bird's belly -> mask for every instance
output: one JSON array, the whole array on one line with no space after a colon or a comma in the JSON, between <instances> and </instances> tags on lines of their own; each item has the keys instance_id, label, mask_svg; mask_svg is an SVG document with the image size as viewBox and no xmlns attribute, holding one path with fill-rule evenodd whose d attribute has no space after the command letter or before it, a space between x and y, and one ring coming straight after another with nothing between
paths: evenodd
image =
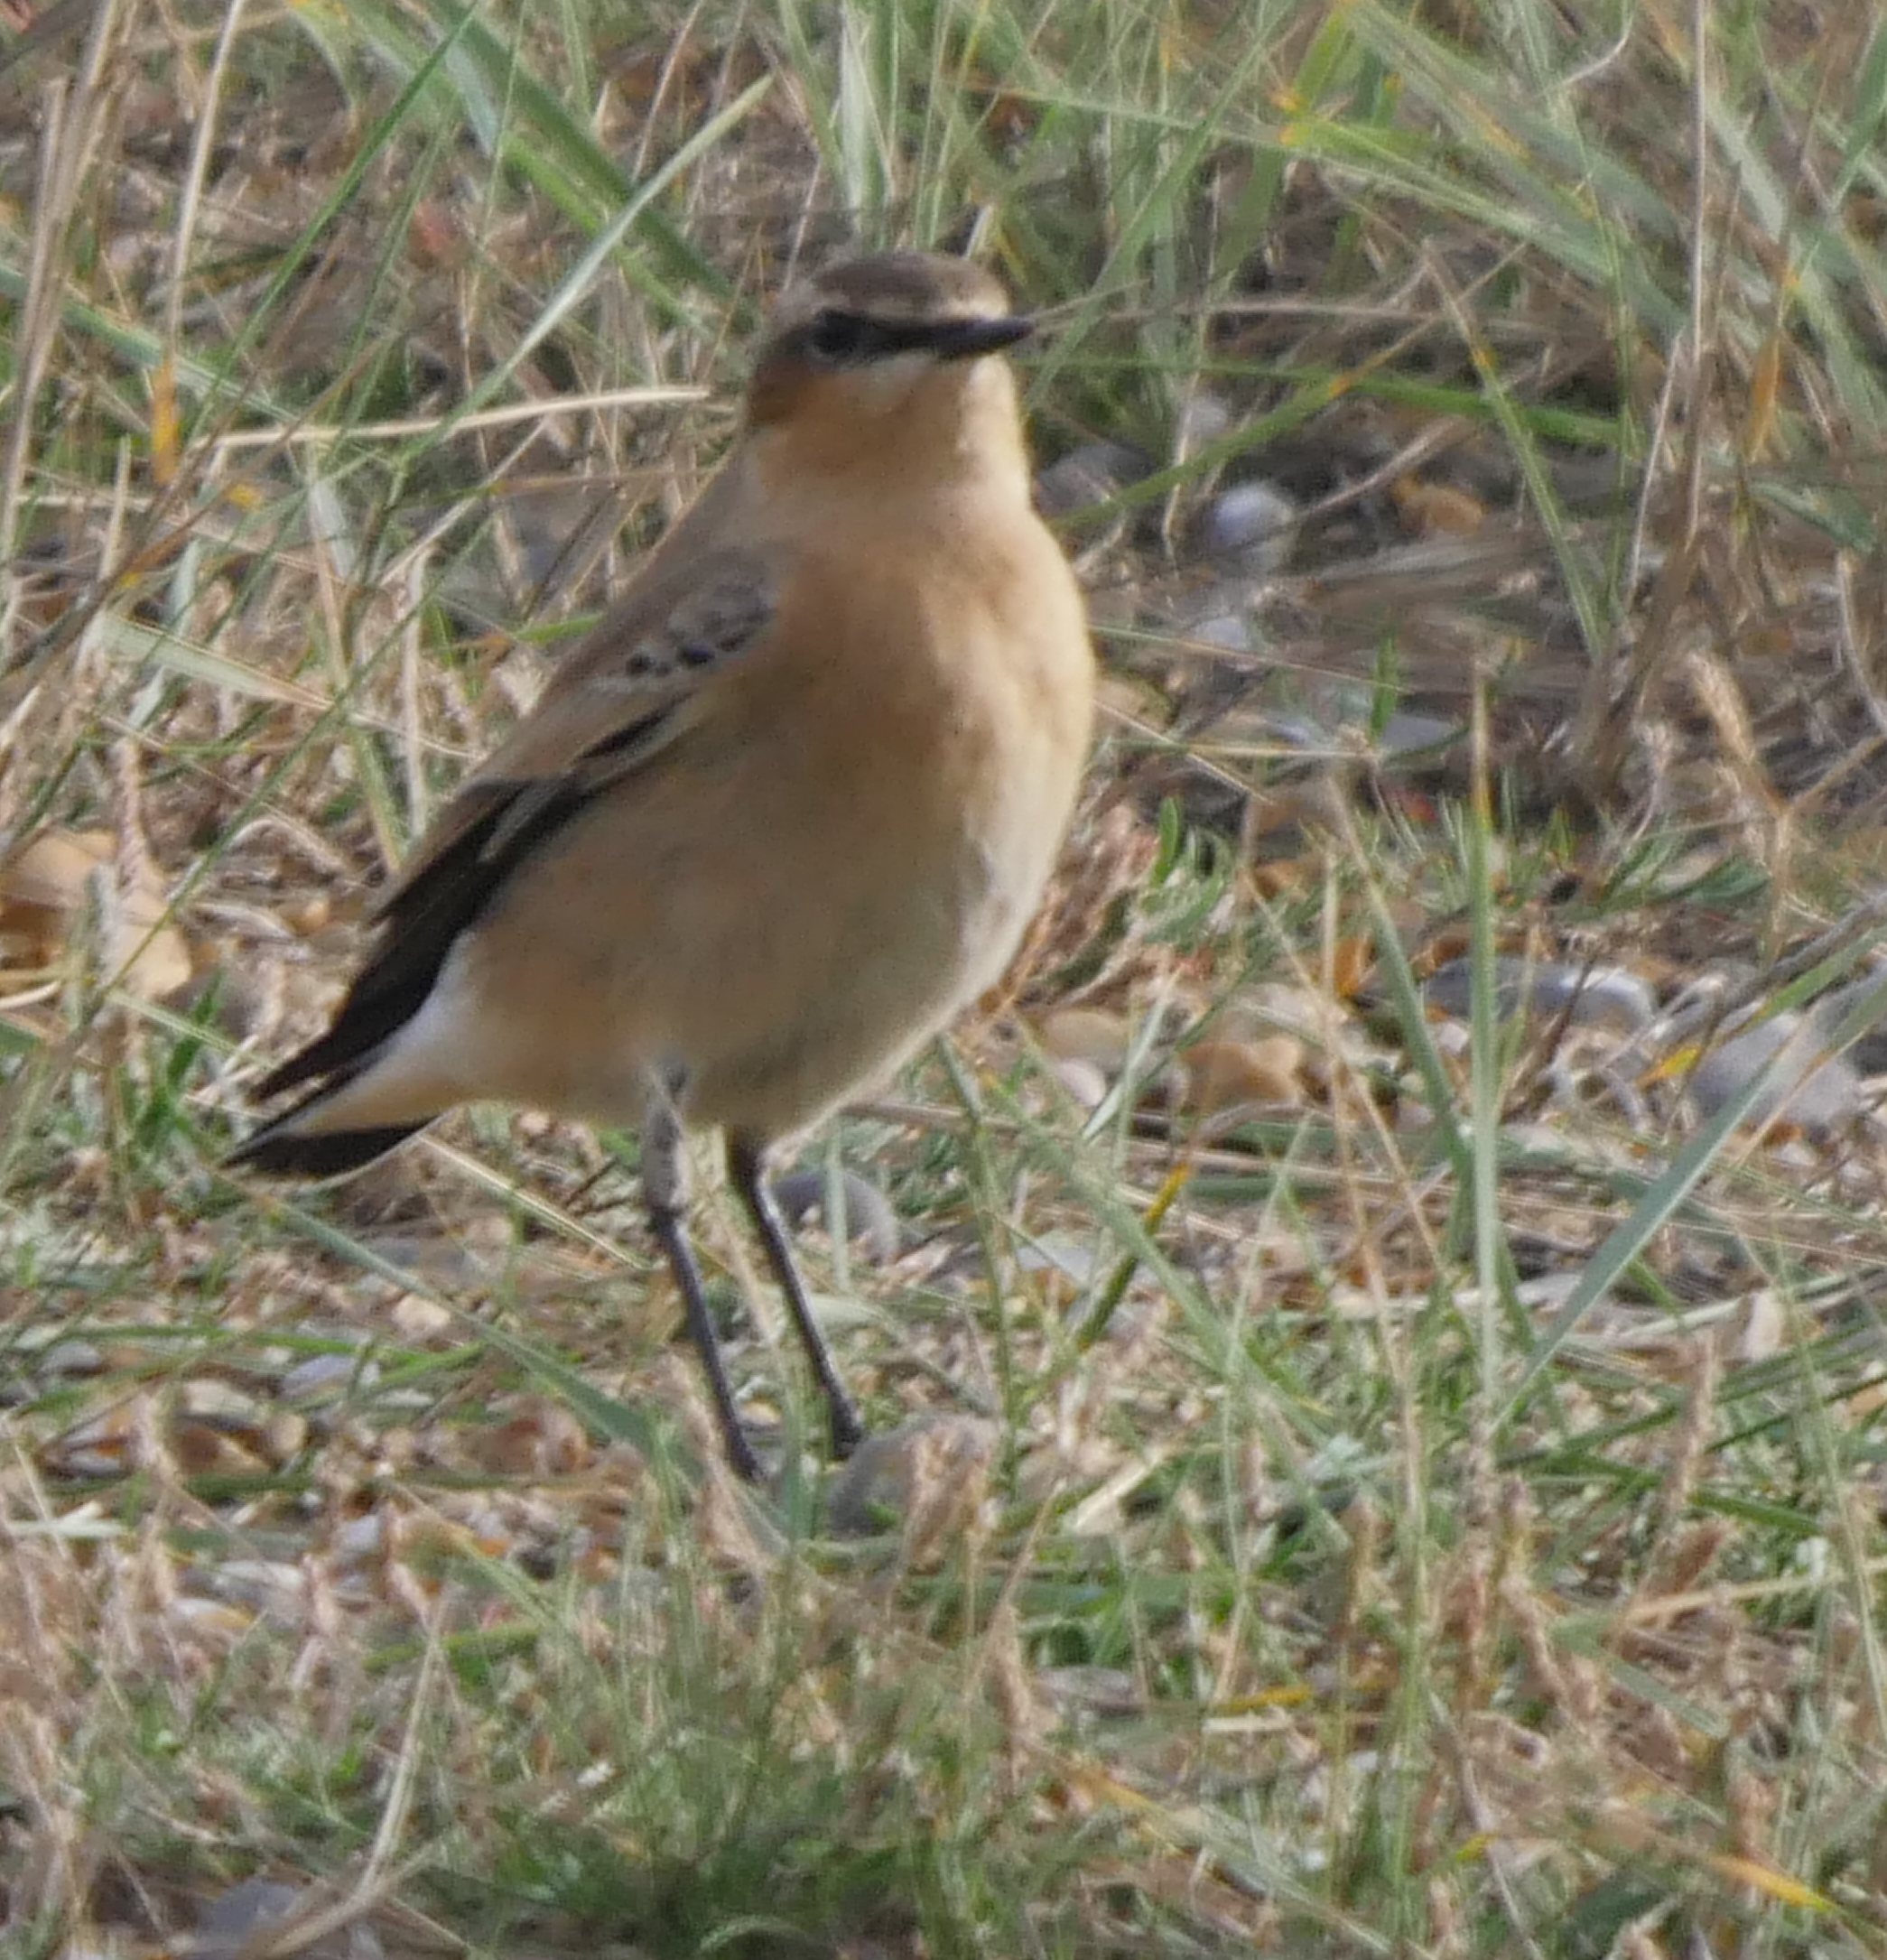
<instances>
[{"instance_id":1,"label":"bird's belly","mask_svg":"<svg viewBox=\"0 0 1887 1960\"><path fill-rule=\"evenodd\" d=\"M469 934L447 966L427 1018L451 1021L450 1051L474 1063L465 1091L603 1123L637 1121L651 1074L679 1077L691 1119L769 1138L806 1127L858 1088L892 1070L1001 971L1033 908L1054 839L990 835L970 809L868 811L836 827L821 813L798 831L793 804L759 795L739 821L660 833L654 806L645 813L645 875L627 887L618 868L605 877L606 831L576 836L537 881L521 878L507 903ZM752 849L728 851L729 837L749 839Z\"/></svg>"},{"instance_id":2,"label":"bird's belly","mask_svg":"<svg viewBox=\"0 0 1887 1960\"><path fill-rule=\"evenodd\" d=\"M700 1120L770 1137L806 1127L852 1092L891 1073L1000 971L1020 934L1034 890L1019 896L966 838L953 863L880 888L843 911L827 911L823 920L754 934L736 953L754 990L772 991L763 969L771 959L793 984L779 990L776 1016L695 1017L684 1043L691 1110ZM746 1038L728 1039L745 1022Z\"/></svg>"},{"instance_id":3,"label":"bird's belly","mask_svg":"<svg viewBox=\"0 0 1887 1960\"><path fill-rule=\"evenodd\" d=\"M1038 899L1070 813L1086 737L1086 649L1076 614L1035 664L999 621L898 612L887 602L873 615L831 622L834 634L906 649L875 669L755 670L712 722L701 725L636 778L632 821L607 805L572 825L540 867L525 867L455 961L479 1009L481 1092L572 1116L632 1120L651 1073L682 1077L691 1118L765 1138L803 1128L903 1060L1002 972Z\"/></svg>"}]
</instances>

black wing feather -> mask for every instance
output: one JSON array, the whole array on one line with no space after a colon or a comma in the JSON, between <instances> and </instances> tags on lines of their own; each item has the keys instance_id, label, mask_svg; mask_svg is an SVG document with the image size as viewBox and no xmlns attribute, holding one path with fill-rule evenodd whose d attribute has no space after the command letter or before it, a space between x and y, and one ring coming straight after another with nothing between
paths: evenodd
<instances>
[{"instance_id":1,"label":"black wing feather","mask_svg":"<svg viewBox=\"0 0 1887 1960\"><path fill-rule=\"evenodd\" d=\"M742 549L685 569L689 583L677 594L665 594L659 583L603 619L576 656L577 686L625 679L655 697L648 713L633 716L549 775L476 782L462 794L471 813L430 861L386 902L378 945L355 980L328 1032L264 1077L256 1092L265 1098L310 1082L322 1082L311 1102L370 1065L380 1049L423 1005L458 938L474 925L514 872L664 739L665 727L684 706L693 687L675 684L687 671L710 668L743 653L764 630L776 608L776 583L766 560ZM357 1133L357 1158L327 1164L325 1158L346 1154L347 1138L296 1140L274 1134L308 1106L304 1103L257 1134L239 1155L267 1168L311 1169L339 1170L390 1147L404 1131ZM659 603L653 625L645 625L646 608ZM308 1160L287 1161L300 1148Z\"/></svg>"},{"instance_id":2,"label":"black wing feather","mask_svg":"<svg viewBox=\"0 0 1887 1960\"><path fill-rule=\"evenodd\" d=\"M542 781L494 782L483 787L489 803L411 887L395 896L385 915L379 946L355 980L327 1033L273 1070L256 1087L265 1099L314 1079L345 1077L367 1065L384 1043L417 1012L432 990L456 940L478 922L495 896L523 862L557 835L615 778L609 772L576 772L547 789ZM615 732L586 752L583 760L607 760L651 733L665 714L658 713ZM525 814L519 811L527 797L534 800Z\"/></svg>"}]
</instances>

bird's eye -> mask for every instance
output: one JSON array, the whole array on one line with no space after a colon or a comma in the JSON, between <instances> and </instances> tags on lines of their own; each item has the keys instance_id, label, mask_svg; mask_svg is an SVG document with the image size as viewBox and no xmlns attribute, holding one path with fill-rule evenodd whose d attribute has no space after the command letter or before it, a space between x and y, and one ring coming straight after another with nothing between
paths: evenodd
<instances>
[{"instance_id":1,"label":"bird's eye","mask_svg":"<svg viewBox=\"0 0 1887 1960\"><path fill-rule=\"evenodd\" d=\"M809 356L823 365L836 366L867 358L870 350L872 337L870 322L856 315L828 310L817 313L806 327L804 344Z\"/></svg>"}]
</instances>

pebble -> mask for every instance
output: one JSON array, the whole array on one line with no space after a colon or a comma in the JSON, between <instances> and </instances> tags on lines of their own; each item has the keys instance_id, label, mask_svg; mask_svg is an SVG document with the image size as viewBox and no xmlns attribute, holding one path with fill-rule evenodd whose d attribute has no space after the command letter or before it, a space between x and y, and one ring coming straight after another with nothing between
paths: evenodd
<instances>
[{"instance_id":1,"label":"pebble","mask_svg":"<svg viewBox=\"0 0 1887 1960\"><path fill-rule=\"evenodd\" d=\"M888 1513L907 1535L922 1534L928 1550L936 1550L944 1537L959 1537L976 1524L1003 1431L984 1418L934 1411L909 1418L892 1430L868 1436L834 1482L828 1501L828 1525L836 1537L876 1536L885 1530Z\"/></svg>"},{"instance_id":2,"label":"pebble","mask_svg":"<svg viewBox=\"0 0 1887 1960\"><path fill-rule=\"evenodd\" d=\"M891 1263L902 1249L902 1229L895 1211L884 1194L864 1178L847 1169L840 1172L846 1219L851 1241L863 1246L869 1256L880 1266ZM828 1196L827 1174L823 1168L801 1168L785 1173L771 1180L774 1200L789 1227L796 1228L816 1214L823 1219Z\"/></svg>"},{"instance_id":3,"label":"pebble","mask_svg":"<svg viewBox=\"0 0 1887 1960\"><path fill-rule=\"evenodd\" d=\"M1402 756L1438 749L1464 738L1467 732L1464 723L1441 717L1396 711L1390 714L1377 738L1377 749L1385 756Z\"/></svg>"},{"instance_id":4,"label":"pebble","mask_svg":"<svg viewBox=\"0 0 1887 1960\"><path fill-rule=\"evenodd\" d=\"M1624 1036L1638 1033L1649 1025L1656 1011L1656 998L1648 982L1622 968L1554 961L1531 961L1509 956L1495 960L1496 1009L1504 1019L1524 1011L1548 1017L1565 1016L1571 1025L1603 1028ZM1460 1019L1471 1012L1473 964L1464 958L1440 968L1427 981L1423 993L1429 1007Z\"/></svg>"},{"instance_id":5,"label":"pebble","mask_svg":"<svg viewBox=\"0 0 1887 1960\"><path fill-rule=\"evenodd\" d=\"M1079 1056L1050 1058L1049 1071L1069 1097L1080 1109L1091 1112L1098 1109L1106 1099L1108 1089L1107 1075L1094 1063Z\"/></svg>"},{"instance_id":6,"label":"pebble","mask_svg":"<svg viewBox=\"0 0 1887 1960\"><path fill-rule=\"evenodd\" d=\"M1075 1007L1056 1009L1041 1018L1036 1036L1046 1054L1054 1062L1080 1062L1088 1064L1108 1075L1120 1073L1129 1051L1131 1032L1126 1017L1105 1009Z\"/></svg>"},{"instance_id":7,"label":"pebble","mask_svg":"<svg viewBox=\"0 0 1887 1960\"><path fill-rule=\"evenodd\" d=\"M1745 1120L1757 1126L1780 1117L1811 1131L1827 1132L1841 1129L1860 1116L1866 1103L1860 1073L1843 1056L1825 1054L1826 1030L1818 1018L1788 1011L1748 1026L1730 1037L1700 1061L1687 1082L1690 1096L1704 1117L1713 1116L1777 1057L1776 1073L1746 1113Z\"/></svg>"},{"instance_id":8,"label":"pebble","mask_svg":"<svg viewBox=\"0 0 1887 1960\"><path fill-rule=\"evenodd\" d=\"M1264 478L1256 478L1225 488L1206 506L1199 525L1199 543L1209 556L1233 560L1241 571L1254 576L1269 576L1280 571L1288 561L1296 543L1299 508L1288 493Z\"/></svg>"},{"instance_id":9,"label":"pebble","mask_svg":"<svg viewBox=\"0 0 1887 1960\"><path fill-rule=\"evenodd\" d=\"M1122 489L1153 473L1153 460L1134 445L1113 441L1094 441L1080 445L1042 469L1036 478L1036 501L1045 517L1064 517L1111 499Z\"/></svg>"},{"instance_id":10,"label":"pebble","mask_svg":"<svg viewBox=\"0 0 1887 1960\"><path fill-rule=\"evenodd\" d=\"M46 1376L82 1376L103 1372L105 1361L102 1351L90 1342L67 1339L58 1342L42 1355L39 1363L40 1371Z\"/></svg>"},{"instance_id":11,"label":"pebble","mask_svg":"<svg viewBox=\"0 0 1887 1960\"><path fill-rule=\"evenodd\" d=\"M251 1944L266 1949L270 1929L287 1920L310 1900L309 1891L298 1885L251 1877L223 1891L202 1909L195 1933L177 1948L183 1960L228 1960ZM371 1925L362 1918L334 1930L311 1944L296 1946L293 1950L310 1960L384 1960L384 1946Z\"/></svg>"},{"instance_id":12,"label":"pebble","mask_svg":"<svg viewBox=\"0 0 1887 1960\"><path fill-rule=\"evenodd\" d=\"M381 1373L377 1363L370 1361L363 1362L358 1355L340 1353L313 1354L289 1370L281 1381L279 1394L286 1400L308 1399L338 1394L358 1381L362 1387L376 1383Z\"/></svg>"},{"instance_id":13,"label":"pebble","mask_svg":"<svg viewBox=\"0 0 1887 1960\"><path fill-rule=\"evenodd\" d=\"M1870 994L1882 989L1882 1001L1869 1007L1869 1023L1845 1052L1852 1064L1865 1075L1887 1072L1887 990L1882 985L1887 974L1876 971L1828 993L1816 1003L1816 1017L1825 1030L1835 1031L1851 1012L1857 1011Z\"/></svg>"},{"instance_id":14,"label":"pebble","mask_svg":"<svg viewBox=\"0 0 1887 1960\"><path fill-rule=\"evenodd\" d=\"M1242 614L1232 612L1217 612L1184 628L1184 639L1240 654L1257 652L1257 643L1250 621Z\"/></svg>"}]
</instances>

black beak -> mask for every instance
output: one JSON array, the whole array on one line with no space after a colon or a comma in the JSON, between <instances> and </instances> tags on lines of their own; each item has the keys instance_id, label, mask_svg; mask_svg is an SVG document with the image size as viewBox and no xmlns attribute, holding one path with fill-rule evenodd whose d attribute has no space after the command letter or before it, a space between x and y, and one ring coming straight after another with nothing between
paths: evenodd
<instances>
[{"instance_id":1,"label":"black beak","mask_svg":"<svg viewBox=\"0 0 1887 1960\"><path fill-rule=\"evenodd\" d=\"M940 360L969 359L999 351L1028 338L1034 332L1033 321L1022 316L965 320L941 324L928 331L926 341Z\"/></svg>"}]
</instances>

